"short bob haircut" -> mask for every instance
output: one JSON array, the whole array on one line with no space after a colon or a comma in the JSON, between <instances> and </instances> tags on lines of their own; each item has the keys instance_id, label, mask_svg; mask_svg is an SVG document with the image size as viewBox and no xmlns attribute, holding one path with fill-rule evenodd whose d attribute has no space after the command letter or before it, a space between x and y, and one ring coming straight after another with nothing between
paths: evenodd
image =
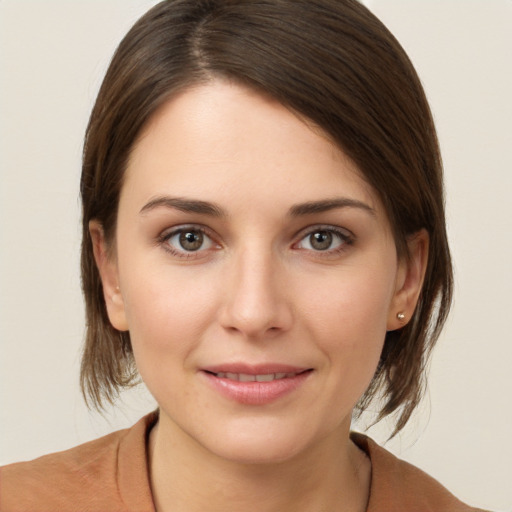
<instances>
[{"instance_id":1,"label":"short bob haircut","mask_svg":"<svg viewBox=\"0 0 512 512\"><path fill-rule=\"evenodd\" d=\"M396 415L394 435L403 428L423 394L427 360L448 314L452 293L452 269L446 233L441 159L433 120L420 80L402 47L378 19L355 0L166 0L153 7L134 25L118 47L102 85L88 125L84 147L81 192L83 205L82 282L86 305L87 329L81 369L81 383L86 401L100 410L106 401L113 402L120 390L138 382L129 333L116 331L109 322L100 278L93 255L88 223L94 218L102 224L107 241L115 252L116 216L125 167L141 130L163 104L185 88L220 78L247 86L275 100L322 129L343 152L350 157L381 200L392 226L398 257L407 258L407 239L424 228L430 236L428 263L424 284L413 318L401 329L387 333L379 365L368 389L359 402L356 412L364 410L375 397L379 401L378 420L392 413Z\"/></svg>"}]
</instances>

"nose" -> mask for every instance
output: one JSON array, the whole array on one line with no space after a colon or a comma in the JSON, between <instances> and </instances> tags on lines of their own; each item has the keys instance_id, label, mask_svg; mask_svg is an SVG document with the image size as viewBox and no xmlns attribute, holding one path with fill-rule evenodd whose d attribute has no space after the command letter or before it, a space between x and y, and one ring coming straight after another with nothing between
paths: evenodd
<instances>
[{"instance_id":1,"label":"nose","mask_svg":"<svg viewBox=\"0 0 512 512\"><path fill-rule=\"evenodd\" d=\"M234 264L230 265L229 274L226 287L223 293L224 298L220 313L220 321L223 327L231 332L235 332L252 339L275 336L290 329L293 319L291 304L287 297L287 287L285 282L283 269L269 251L246 250L236 258Z\"/></svg>"}]
</instances>

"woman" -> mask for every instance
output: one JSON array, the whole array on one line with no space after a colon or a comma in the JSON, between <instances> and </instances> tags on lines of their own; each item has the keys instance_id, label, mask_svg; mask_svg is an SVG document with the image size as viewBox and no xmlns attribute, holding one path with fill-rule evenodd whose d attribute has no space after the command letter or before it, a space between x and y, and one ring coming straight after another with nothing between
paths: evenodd
<instances>
[{"instance_id":1,"label":"woman","mask_svg":"<svg viewBox=\"0 0 512 512\"><path fill-rule=\"evenodd\" d=\"M117 50L98 97L87 131L82 175L83 225L82 276L87 307L88 329L82 367L82 384L87 397L98 407L141 376L158 403L160 409L131 428L69 451L2 469L1 510L347 510L471 510L425 474L388 454L364 436L350 434L351 418L375 399L381 404L380 417L396 414L396 433L405 425L421 396L425 363L447 315L452 289L450 258L445 230L441 165L431 114L415 71L393 36L356 1L162 1L135 25Z\"/></svg>"}]
</instances>

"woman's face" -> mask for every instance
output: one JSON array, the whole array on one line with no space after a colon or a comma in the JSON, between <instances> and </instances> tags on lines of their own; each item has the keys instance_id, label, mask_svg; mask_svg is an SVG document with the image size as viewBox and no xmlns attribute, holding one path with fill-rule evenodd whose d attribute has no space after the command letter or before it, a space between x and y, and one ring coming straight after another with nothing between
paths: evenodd
<instances>
[{"instance_id":1,"label":"woman's face","mask_svg":"<svg viewBox=\"0 0 512 512\"><path fill-rule=\"evenodd\" d=\"M399 262L387 217L374 191L363 181L353 163L324 136L281 105L239 85L218 81L185 91L164 105L145 129L130 158L120 199L116 237L116 258L101 259L103 244L98 226L91 224L111 322L118 330L129 330L139 372L160 406L160 427L187 443L229 459L248 462L282 461L330 440L347 437L353 407L367 387L376 369L387 329L399 328L396 314L407 306L409 271Z\"/></svg>"}]
</instances>

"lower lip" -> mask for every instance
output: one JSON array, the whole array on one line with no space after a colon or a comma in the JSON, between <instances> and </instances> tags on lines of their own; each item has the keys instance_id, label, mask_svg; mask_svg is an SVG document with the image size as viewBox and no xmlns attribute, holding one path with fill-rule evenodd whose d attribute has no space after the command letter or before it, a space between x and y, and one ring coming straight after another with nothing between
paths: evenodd
<instances>
[{"instance_id":1,"label":"lower lip","mask_svg":"<svg viewBox=\"0 0 512 512\"><path fill-rule=\"evenodd\" d=\"M202 372L208 380L211 385L221 394L227 398L242 404L253 405L263 405L271 403L291 393L301 386L313 371L306 371L292 377L288 377L267 382L243 382L217 377L213 374L206 372Z\"/></svg>"}]
</instances>

